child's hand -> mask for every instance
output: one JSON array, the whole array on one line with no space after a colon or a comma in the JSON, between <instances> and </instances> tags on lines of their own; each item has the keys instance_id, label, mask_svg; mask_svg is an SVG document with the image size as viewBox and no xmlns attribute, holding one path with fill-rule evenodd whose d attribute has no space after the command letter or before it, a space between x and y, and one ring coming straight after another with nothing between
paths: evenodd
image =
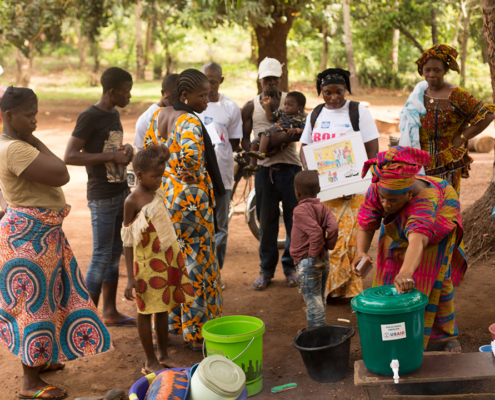
<instances>
[{"instance_id":1,"label":"child's hand","mask_svg":"<svg viewBox=\"0 0 495 400\"><path fill-rule=\"evenodd\" d=\"M271 101L272 98L269 95L268 97L262 98L262 101L265 106L269 105Z\"/></svg>"},{"instance_id":2,"label":"child's hand","mask_svg":"<svg viewBox=\"0 0 495 400\"><path fill-rule=\"evenodd\" d=\"M124 295L127 300L135 300L134 294L133 293L137 290L137 283L135 279L133 277L132 279L128 279L128 281L127 285L125 289Z\"/></svg>"}]
</instances>

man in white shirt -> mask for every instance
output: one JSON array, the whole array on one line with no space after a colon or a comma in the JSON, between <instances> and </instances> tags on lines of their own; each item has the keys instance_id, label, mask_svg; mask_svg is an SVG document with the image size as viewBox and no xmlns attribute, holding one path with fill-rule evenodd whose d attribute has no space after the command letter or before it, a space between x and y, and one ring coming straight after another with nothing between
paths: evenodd
<instances>
[{"instance_id":1,"label":"man in white shirt","mask_svg":"<svg viewBox=\"0 0 495 400\"><path fill-rule=\"evenodd\" d=\"M173 102L176 99L166 98L175 90L178 77L178 74L169 74L162 80L161 100L157 103L150 106L139 118L136 123L134 145L136 148L136 152L138 152L144 148L143 144L146 133L150 126L153 115L159 108L164 107L172 106Z\"/></svg>"},{"instance_id":2,"label":"man in white shirt","mask_svg":"<svg viewBox=\"0 0 495 400\"><path fill-rule=\"evenodd\" d=\"M241 114L239 106L231 99L225 95L219 93L219 87L223 83L224 79L221 66L214 62L209 62L202 66L201 70L208 78L210 85L210 90L208 94L209 103L207 109L202 113L199 116L205 126L214 123L217 133L221 140L215 147L215 151L224 186L226 191L226 195L215 199L216 203L215 211L217 223L218 232L215 237L216 241L218 262L221 270L223 267L226 252L228 233L228 221L229 205L231 197L231 191L233 183L234 163L233 152L238 148L240 140L243 136ZM222 289L226 287L221 279Z\"/></svg>"}]
</instances>

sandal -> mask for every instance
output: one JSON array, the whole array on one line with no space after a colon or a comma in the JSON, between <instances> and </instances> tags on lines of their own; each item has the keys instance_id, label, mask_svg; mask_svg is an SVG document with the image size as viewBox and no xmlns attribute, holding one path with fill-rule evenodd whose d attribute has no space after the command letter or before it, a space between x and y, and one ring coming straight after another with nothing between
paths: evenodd
<instances>
[{"instance_id":1,"label":"sandal","mask_svg":"<svg viewBox=\"0 0 495 400\"><path fill-rule=\"evenodd\" d=\"M460 344L459 340L455 339L457 340L445 342L444 351L456 354L460 354L462 351L461 344ZM452 351L456 348L460 348L461 350L459 351Z\"/></svg>"},{"instance_id":2,"label":"sandal","mask_svg":"<svg viewBox=\"0 0 495 400\"><path fill-rule=\"evenodd\" d=\"M296 277L288 276L286 276L286 278L288 282L288 286L291 288L298 287L299 285L298 275L294 276Z\"/></svg>"},{"instance_id":3,"label":"sandal","mask_svg":"<svg viewBox=\"0 0 495 400\"><path fill-rule=\"evenodd\" d=\"M259 167L256 165L251 164L247 166L244 169L245 171L256 172L259 170Z\"/></svg>"},{"instance_id":4,"label":"sandal","mask_svg":"<svg viewBox=\"0 0 495 400\"><path fill-rule=\"evenodd\" d=\"M271 279L264 279L260 280L261 276L258 278L253 282L253 289L256 290L261 291L266 289L269 283L271 283Z\"/></svg>"},{"instance_id":5,"label":"sandal","mask_svg":"<svg viewBox=\"0 0 495 400\"><path fill-rule=\"evenodd\" d=\"M264 160L266 157L266 153L263 153L259 151L251 151L247 153L247 156L257 158L255 159Z\"/></svg>"},{"instance_id":6,"label":"sandal","mask_svg":"<svg viewBox=\"0 0 495 400\"><path fill-rule=\"evenodd\" d=\"M50 396L49 393L50 392L54 390L62 390L55 387L56 386L52 386L48 385L50 386L42 387L37 388L39 389L35 394L31 396L27 396L22 394L18 394L19 399L34 399L38 398L45 399L49 399L60 400L65 399L69 396L66 394L64 394L58 397Z\"/></svg>"}]
</instances>

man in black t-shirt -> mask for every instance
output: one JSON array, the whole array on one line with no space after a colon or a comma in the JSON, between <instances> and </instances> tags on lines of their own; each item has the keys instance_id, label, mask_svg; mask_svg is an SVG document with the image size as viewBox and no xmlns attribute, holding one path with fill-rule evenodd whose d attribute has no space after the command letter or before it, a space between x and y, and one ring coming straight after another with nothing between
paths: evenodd
<instances>
[{"instance_id":1,"label":"man in black t-shirt","mask_svg":"<svg viewBox=\"0 0 495 400\"><path fill-rule=\"evenodd\" d=\"M68 143L64 159L67 165L85 166L88 174L87 192L88 204L90 209L93 235L93 254L86 276L86 283L94 303L97 307L100 295L103 291L103 322L108 325L135 325L134 319L121 314L117 311L116 304L120 259L123 247L120 232L123 221L123 203L129 192L126 177L126 166L131 162L133 155L133 147L129 144L123 145L123 130L119 114L115 106L123 108L129 104L133 82L130 74L121 68L111 67L102 74L101 81L103 93L99 101L87 109L79 116L76 126Z\"/></svg>"}]
</instances>

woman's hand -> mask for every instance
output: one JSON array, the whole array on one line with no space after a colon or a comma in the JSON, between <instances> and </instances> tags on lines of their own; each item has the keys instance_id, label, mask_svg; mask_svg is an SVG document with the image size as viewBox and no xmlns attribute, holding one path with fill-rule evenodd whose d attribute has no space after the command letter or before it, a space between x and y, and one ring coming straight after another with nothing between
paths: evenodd
<instances>
[{"instance_id":1,"label":"woman's hand","mask_svg":"<svg viewBox=\"0 0 495 400\"><path fill-rule=\"evenodd\" d=\"M454 137L452 141L453 146L459 148L463 147L465 145L466 141L462 138L460 134L455 136Z\"/></svg>"},{"instance_id":2,"label":"woman's hand","mask_svg":"<svg viewBox=\"0 0 495 400\"><path fill-rule=\"evenodd\" d=\"M361 259L367 259L372 265L373 263L373 261L371 257L366 253L358 253L356 257L352 263L352 270L354 274L361 278L362 278L362 273L356 270L357 265L363 260Z\"/></svg>"},{"instance_id":3,"label":"woman's hand","mask_svg":"<svg viewBox=\"0 0 495 400\"><path fill-rule=\"evenodd\" d=\"M395 277L394 281L394 285L397 290L398 293L406 293L411 292L414 288L415 284L414 280L410 274L406 273L402 273L398 272L400 273Z\"/></svg>"},{"instance_id":4,"label":"woman's hand","mask_svg":"<svg viewBox=\"0 0 495 400\"><path fill-rule=\"evenodd\" d=\"M181 180L187 184L192 184L197 183L196 179L195 179L194 175L187 171L182 171L180 177Z\"/></svg>"},{"instance_id":5,"label":"woman's hand","mask_svg":"<svg viewBox=\"0 0 495 400\"><path fill-rule=\"evenodd\" d=\"M133 276L132 278L128 278L128 282L126 287L124 293L125 298L130 301L133 300L135 300L134 293L136 292L137 288L137 283Z\"/></svg>"}]
</instances>

